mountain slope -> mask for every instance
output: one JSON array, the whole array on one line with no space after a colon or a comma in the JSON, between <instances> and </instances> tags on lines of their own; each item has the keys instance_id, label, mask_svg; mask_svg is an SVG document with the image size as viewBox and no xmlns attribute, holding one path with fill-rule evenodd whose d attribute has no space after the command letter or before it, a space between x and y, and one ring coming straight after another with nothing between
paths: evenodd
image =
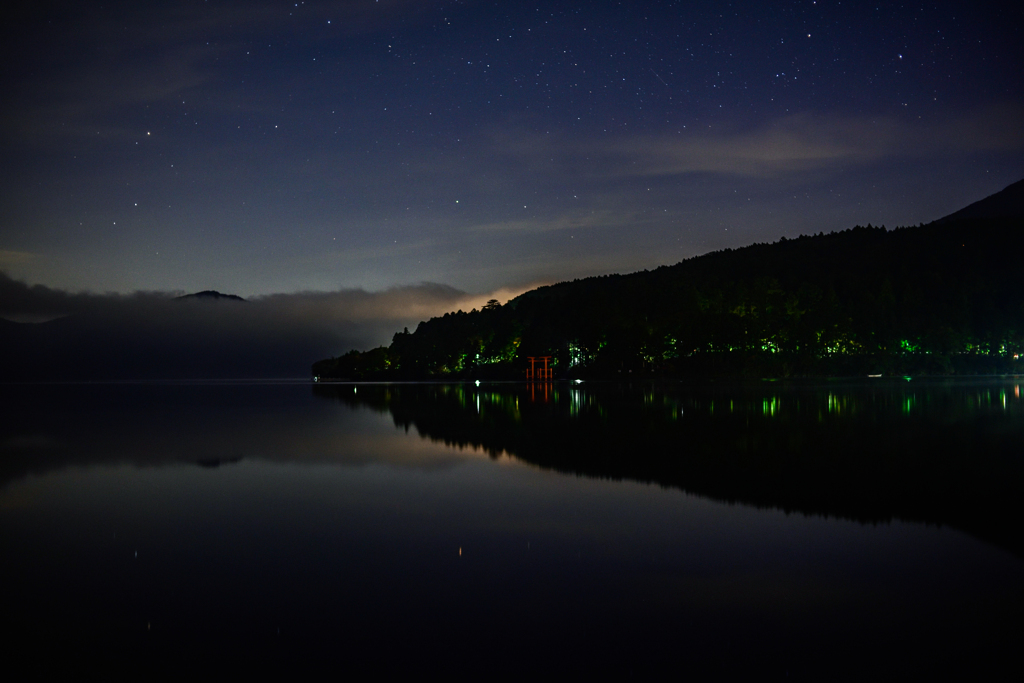
<instances>
[{"instance_id":1,"label":"mountain slope","mask_svg":"<svg viewBox=\"0 0 1024 683\"><path fill-rule=\"evenodd\" d=\"M1005 188L1001 191L983 199L940 219L935 223L942 223L961 220L986 219L1006 219L1021 218L1024 214L1024 179Z\"/></svg>"},{"instance_id":2,"label":"mountain slope","mask_svg":"<svg viewBox=\"0 0 1024 683\"><path fill-rule=\"evenodd\" d=\"M221 293L215 290L206 290L196 293L179 296L175 300L220 300L244 302L247 301L244 298L236 295Z\"/></svg>"},{"instance_id":3,"label":"mountain slope","mask_svg":"<svg viewBox=\"0 0 1024 683\"><path fill-rule=\"evenodd\" d=\"M468 313L458 312L421 323L413 333L397 333L390 346L322 361L313 365L313 374L325 378L522 378L527 356L551 355L556 377L586 377L747 375L764 376L901 373L1018 372L1024 347L1024 296L1018 282L1019 259L1024 248L1024 211L1015 211L1023 185L1019 183L968 208L980 215L1011 214L1000 218L951 216L928 225L891 230L869 226L707 254L649 272L589 278L531 290L506 304Z\"/></svg>"}]
</instances>

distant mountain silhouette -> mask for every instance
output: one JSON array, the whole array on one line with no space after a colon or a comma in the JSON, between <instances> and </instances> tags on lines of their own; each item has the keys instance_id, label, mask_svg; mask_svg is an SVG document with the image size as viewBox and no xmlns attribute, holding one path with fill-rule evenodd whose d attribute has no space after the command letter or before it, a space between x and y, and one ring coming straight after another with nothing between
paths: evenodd
<instances>
[{"instance_id":1,"label":"distant mountain silhouette","mask_svg":"<svg viewBox=\"0 0 1024 683\"><path fill-rule=\"evenodd\" d=\"M224 294L214 290L205 290L195 293L176 297L176 300L226 300L246 302L245 298L231 294Z\"/></svg>"},{"instance_id":2,"label":"distant mountain silhouette","mask_svg":"<svg viewBox=\"0 0 1024 683\"><path fill-rule=\"evenodd\" d=\"M1024 179L1010 185L999 192L987 197L936 221L936 224L973 219L1024 219Z\"/></svg>"}]
</instances>

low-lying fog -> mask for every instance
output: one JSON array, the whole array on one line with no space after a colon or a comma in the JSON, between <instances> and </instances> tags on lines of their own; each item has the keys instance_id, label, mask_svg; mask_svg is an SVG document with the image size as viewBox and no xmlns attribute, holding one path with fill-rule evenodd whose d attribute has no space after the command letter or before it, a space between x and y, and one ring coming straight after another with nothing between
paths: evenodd
<instances>
[{"instance_id":1,"label":"low-lying fog","mask_svg":"<svg viewBox=\"0 0 1024 683\"><path fill-rule=\"evenodd\" d=\"M375 292L356 289L257 296L247 300L199 298L178 299L185 292L138 292L130 294L72 293L40 286L30 286L0 273L0 378L10 381L69 379L80 380L307 377L314 360L389 343L394 333L406 327L413 330L419 321L451 311L479 308L491 297L504 302L519 292L502 291L476 296L442 284L424 283Z\"/></svg>"}]
</instances>

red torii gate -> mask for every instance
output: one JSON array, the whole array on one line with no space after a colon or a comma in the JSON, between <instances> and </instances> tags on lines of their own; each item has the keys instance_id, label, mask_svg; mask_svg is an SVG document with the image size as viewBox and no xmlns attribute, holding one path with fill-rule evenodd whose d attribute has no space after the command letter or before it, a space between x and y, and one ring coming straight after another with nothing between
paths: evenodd
<instances>
[{"instance_id":1,"label":"red torii gate","mask_svg":"<svg viewBox=\"0 0 1024 683\"><path fill-rule=\"evenodd\" d=\"M526 359L530 362L530 367L526 372L527 381L548 380L553 379L553 369L549 368L549 362L553 356L548 356L530 356ZM543 363L543 368L537 368L535 364L539 361Z\"/></svg>"}]
</instances>

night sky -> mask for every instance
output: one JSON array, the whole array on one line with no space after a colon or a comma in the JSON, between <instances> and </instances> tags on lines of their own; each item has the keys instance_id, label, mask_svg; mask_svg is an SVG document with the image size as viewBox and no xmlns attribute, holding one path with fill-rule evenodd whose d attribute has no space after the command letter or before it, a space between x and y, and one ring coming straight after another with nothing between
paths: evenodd
<instances>
[{"instance_id":1,"label":"night sky","mask_svg":"<svg viewBox=\"0 0 1024 683\"><path fill-rule=\"evenodd\" d=\"M934 220L1024 177L1024 11L1007 3L717 2L524 2L395 0L330 2L31 3L4 20L0 246L0 270L16 280L75 292L192 291L212 288L245 296L360 288L373 292L430 281L475 295L590 275L653 268L712 250L868 224L905 225Z\"/></svg>"}]
</instances>

